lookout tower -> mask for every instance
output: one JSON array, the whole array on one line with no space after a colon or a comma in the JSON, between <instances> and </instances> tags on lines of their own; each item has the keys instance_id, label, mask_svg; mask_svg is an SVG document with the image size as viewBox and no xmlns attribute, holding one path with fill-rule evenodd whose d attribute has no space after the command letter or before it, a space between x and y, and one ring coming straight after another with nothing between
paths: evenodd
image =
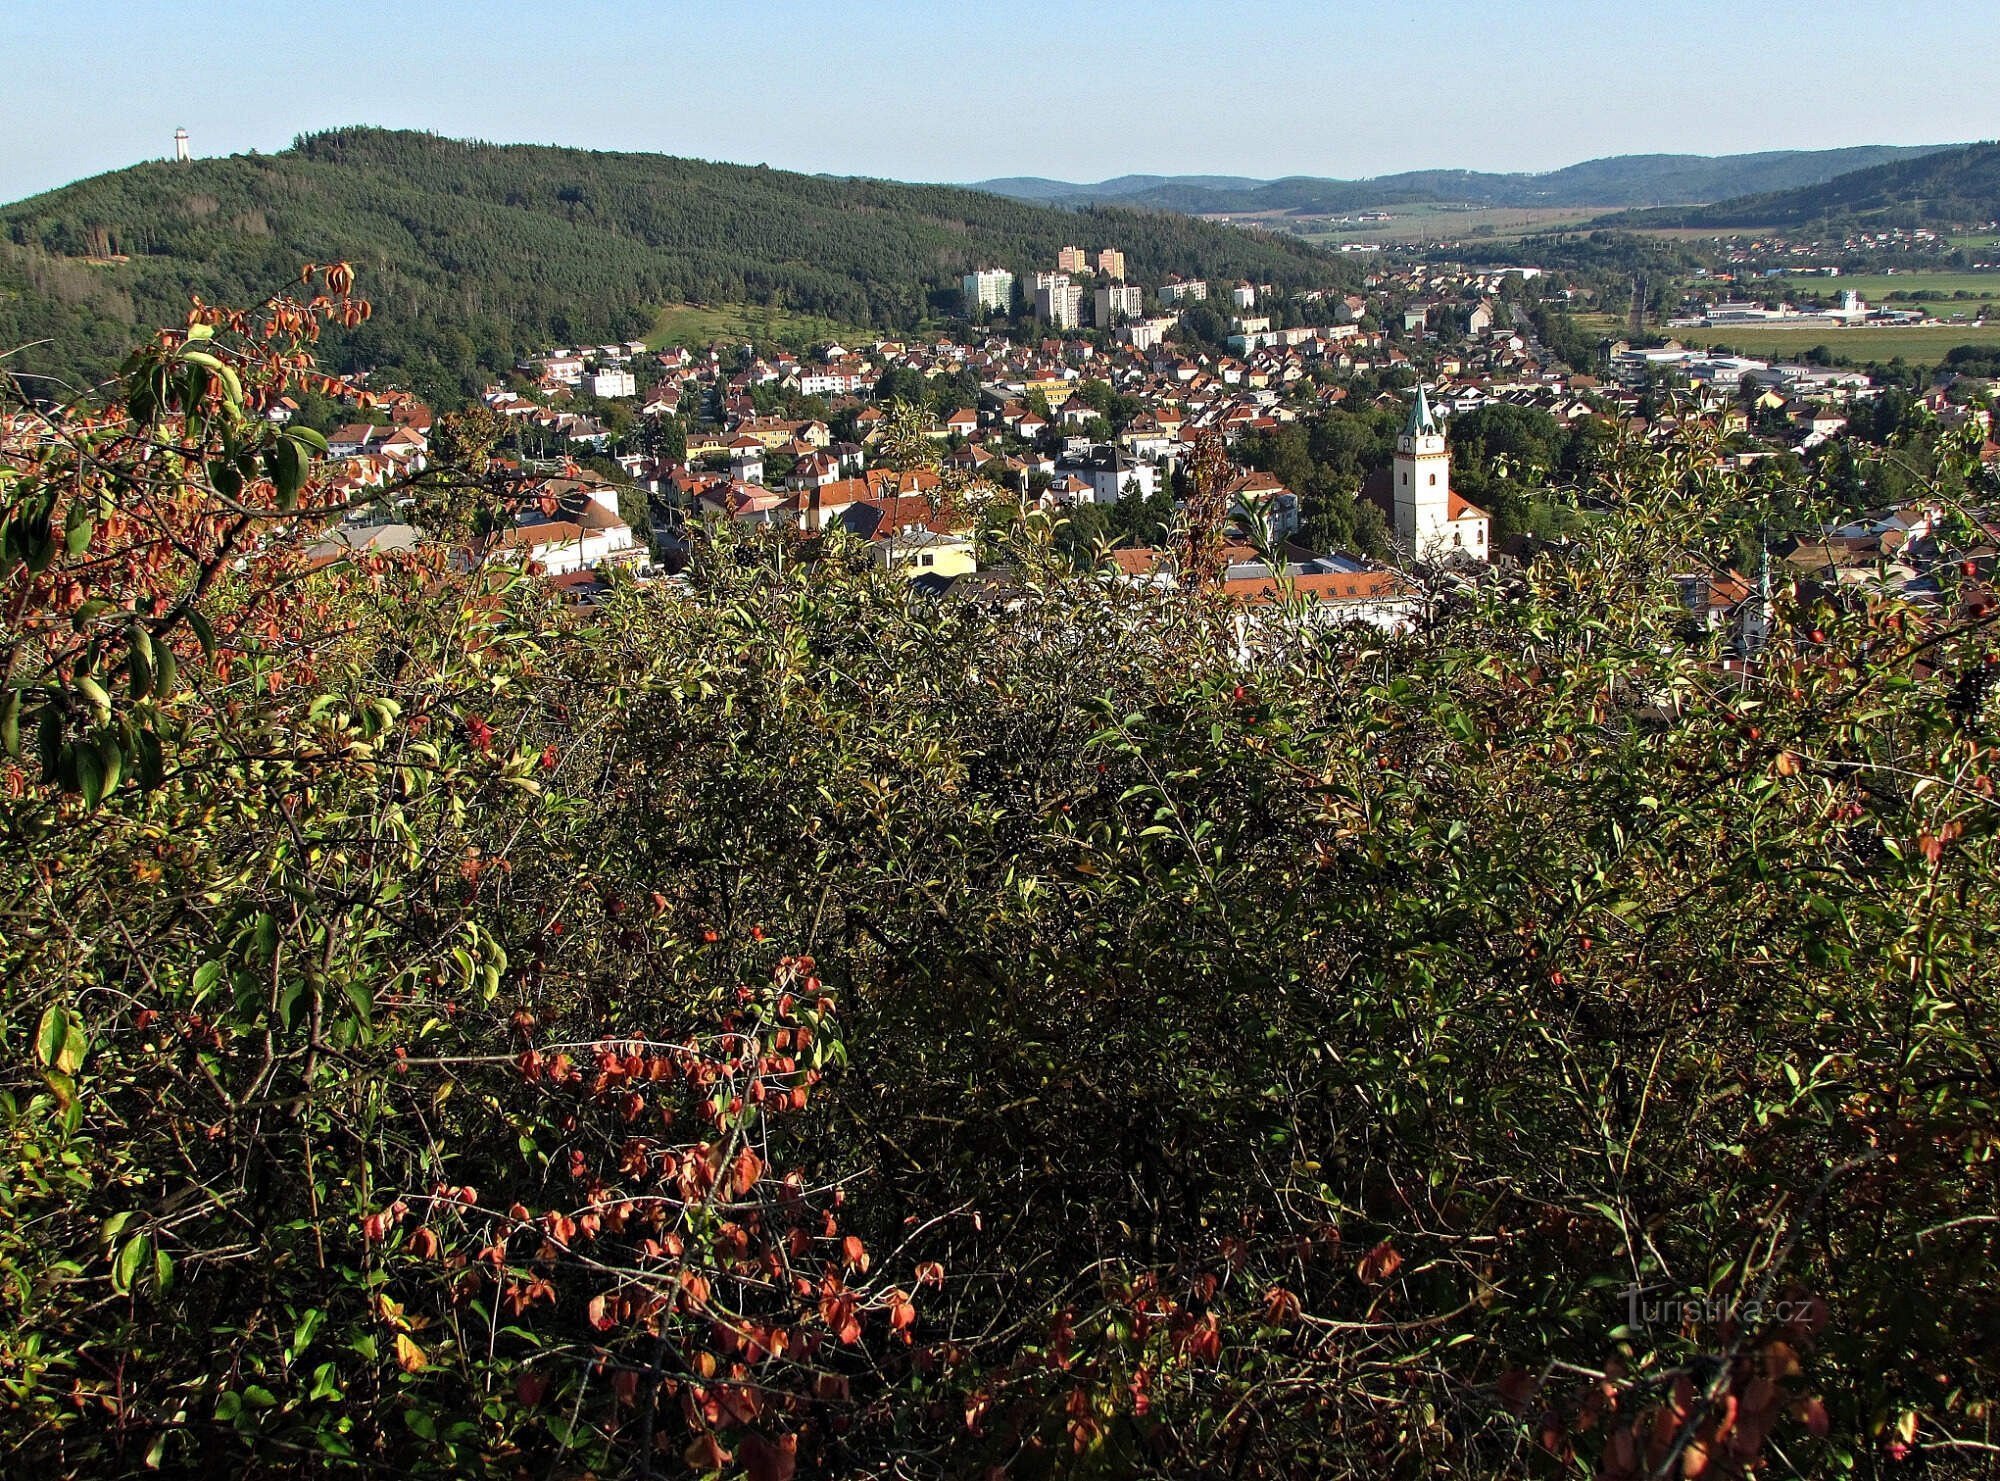
<instances>
[{"instance_id":1,"label":"lookout tower","mask_svg":"<svg viewBox=\"0 0 2000 1481\"><path fill-rule=\"evenodd\" d=\"M176 129L174 136L175 151L174 160L181 162L191 161L190 136L184 126Z\"/></svg>"}]
</instances>

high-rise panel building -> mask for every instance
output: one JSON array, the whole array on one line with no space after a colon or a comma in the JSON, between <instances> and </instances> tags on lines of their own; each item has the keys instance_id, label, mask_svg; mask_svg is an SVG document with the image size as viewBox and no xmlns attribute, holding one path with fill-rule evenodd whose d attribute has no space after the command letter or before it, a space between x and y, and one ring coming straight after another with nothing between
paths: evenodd
<instances>
[{"instance_id":1,"label":"high-rise panel building","mask_svg":"<svg viewBox=\"0 0 2000 1481\"><path fill-rule=\"evenodd\" d=\"M1084 251L1080 248L1072 245L1061 248L1057 255L1057 271L1065 273L1080 273L1088 270L1088 260Z\"/></svg>"},{"instance_id":2,"label":"high-rise panel building","mask_svg":"<svg viewBox=\"0 0 2000 1481\"><path fill-rule=\"evenodd\" d=\"M1093 323L1100 328L1111 328L1122 322L1139 317L1143 310L1143 293L1139 285L1120 282L1114 282L1095 290Z\"/></svg>"},{"instance_id":3,"label":"high-rise panel building","mask_svg":"<svg viewBox=\"0 0 2000 1481\"><path fill-rule=\"evenodd\" d=\"M989 311L1011 311L1014 280L1014 274L1003 269L989 268L966 274L961 281L965 311L969 317L976 318Z\"/></svg>"},{"instance_id":4,"label":"high-rise panel building","mask_svg":"<svg viewBox=\"0 0 2000 1481\"><path fill-rule=\"evenodd\" d=\"M1080 324L1084 290L1065 273L1036 273L1034 299L1036 316L1056 329L1074 329Z\"/></svg>"},{"instance_id":5,"label":"high-rise panel building","mask_svg":"<svg viewBox=\"0 0 2000 1481\"><path fill-rule=\"evenodd\" d=\"M1106 246L1098 252L1096 259L1096 268L1098 272L1115 280L1123 280L1126 275L1125 255L1121 250Z\"/></svg>"}]
</instances>

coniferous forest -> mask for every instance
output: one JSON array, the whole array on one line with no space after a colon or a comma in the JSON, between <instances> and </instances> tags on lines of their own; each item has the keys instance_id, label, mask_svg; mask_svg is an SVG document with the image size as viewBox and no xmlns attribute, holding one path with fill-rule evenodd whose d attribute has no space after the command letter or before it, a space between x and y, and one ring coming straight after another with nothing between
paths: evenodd
<instances>
[{"instance_id":1,"label":"coniferous forest","mask_svg":"<svg viewBox=\"0 0 2000 1481\"><path fill-rule=\"evenodd\" d=\"M1297 286L1341 283L1342 264L1291 239L1219 227L1168 213L1109 209L1062 211L968 190L819 176L658 156L463 142L420 133L355 128L303 137L282 153L135 166L0 209L0 344L24 347L11 363L21 372L97 376L116 364L138 331L182 316L190 292L213 302L254 302L307 261L350 260L367 275L379 314L365 327L331 334L321 353L331 369L394 368L475 389L480 378L547 344L643 337L661 306L681 303L770 305L887 332L959 309L958 278L972 268L1049 269L1063 244L1119 245L1133 277L1155 281L1169 273Z\"/></svg>"}]
</instances>

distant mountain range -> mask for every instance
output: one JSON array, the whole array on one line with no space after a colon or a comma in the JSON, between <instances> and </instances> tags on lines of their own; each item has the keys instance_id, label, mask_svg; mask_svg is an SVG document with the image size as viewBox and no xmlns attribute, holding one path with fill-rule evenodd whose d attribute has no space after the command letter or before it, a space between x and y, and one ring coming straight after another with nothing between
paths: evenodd
<instances>
[{"instance_id":1,"label":"distant mountain range","mask_svg":"<svg viewBox=\"0 0 2000 1481\"><path fill-rule=\"evenodd\" d=\"M1725 156L1658 154L1599 158L1544 173L1486 173L1458 170L1427 170L1354 180L1299 176L1268 180L1223 176L1127 175L1089 185L1023 176L985 180L973 188L1049 205L1113 204L1199 214L1330 214L1428 202L1514 207L1648 207L1710 202L1817 185L1847 173L1913 159L1962 146L1863 146L1815 151L1778 151Z\"/></svg>"},{"instance_id":2,"label":"distant mountain range","mask_svg":"<svg viewBox=\"0 0 2000 1481\"><path fill-rule=\"evenodd\" d=\"M1990 142L1950 148L1843 173L1834 178L1789 189L1747 194L1701 206L1634 211L1603 219L1603 224L1645 227L1800 227L1819 223L1910 227L1989 220L2000 217L2000 144Z\"/></svg>"}]
</instances>

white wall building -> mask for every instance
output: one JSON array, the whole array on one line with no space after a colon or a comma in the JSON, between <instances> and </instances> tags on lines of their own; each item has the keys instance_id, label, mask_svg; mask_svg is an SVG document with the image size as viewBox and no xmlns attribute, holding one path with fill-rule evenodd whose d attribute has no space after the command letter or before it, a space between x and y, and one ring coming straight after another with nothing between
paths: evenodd
<instances>
[{"instance_id":1,"label":"white wall building","mask_svg":"<svg viewBox=\"0 0 2000 1481\"><path fill-rule=\"evenodd\" d=\"M1035 277L1035 311L1037 318L1058 329L1075 329L1080 323L1084 289L1064 273L1037 273Z\"/></svg>"},{"instance_id":2,"label":"white wall building","mask_svg":"<svg viewBox=\"0 0 2000 1481\"><path fill-rule=\"evenodd\" d=\"M1446 440L1432 414L1426 390L1420 384L1406 426L1398 438L1392 464L1394 523L1399 541L1419 560L1438 560L1460 552L1479 560L1487 559L1491 521L1485 513L1452 493L1450 485L1450 458Z\"/></svg>"},{"instance_id":3,"label":"white wall building","mask_svg":"<svg viewBox=\"0 0 2000 1481\"><path fill-rule=\"evenodd\" d=\"M1012 309L1014 274L998 267L967 273L962 279L962 292L965 310L969 317L977 317L990 311L1008 312Z\"/></svg>"},{"instance_id":4,"label":"white wall building","mask_svg":"<svg viewBox=\"0 0 2000 1481\"><path fill-rule=\"evenodd\" d=\"M1110 328L1129 320L1137 319L1143 312L1143 291L1138 285L1118 282L1097 288L1094 297L1094 324L1100 328Z\"/></svg>"}]
</instances>

